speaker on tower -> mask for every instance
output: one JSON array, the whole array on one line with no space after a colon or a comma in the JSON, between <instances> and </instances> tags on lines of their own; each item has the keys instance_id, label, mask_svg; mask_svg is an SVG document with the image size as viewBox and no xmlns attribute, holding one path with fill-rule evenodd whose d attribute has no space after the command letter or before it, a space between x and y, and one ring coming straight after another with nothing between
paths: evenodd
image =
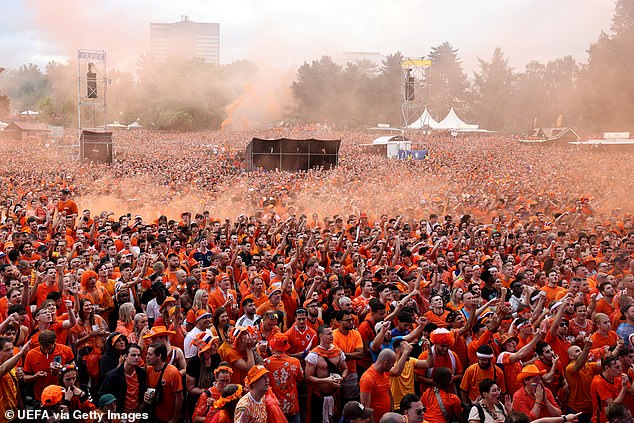
<instances>
[{"instance_id":1,"label":"speaker on tower","mask_svg":"<svg viewBox=\"0 0 634 423\"><path fill-rule=\"evenodd\" d=\"M98 97L97 92L97 76L94 70L94 66L93 62L88 64L87 81L87 98L93 98L93 99Z\"/></svg>"}]
</instances>

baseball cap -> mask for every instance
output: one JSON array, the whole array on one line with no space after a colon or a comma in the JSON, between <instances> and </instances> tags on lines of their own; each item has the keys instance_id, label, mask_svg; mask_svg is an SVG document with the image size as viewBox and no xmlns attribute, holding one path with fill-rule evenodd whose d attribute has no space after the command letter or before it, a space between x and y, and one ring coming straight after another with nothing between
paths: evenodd
<instances>
[{"instance_id":1,"label":"baseball cap","mask_svg":"<svg viewBox=\"0 0 634 423\"><path fill-rule=\"evenodd\" d=\"M309 305L314 303L318 305L319 305L319 301L313 298L312 298L305 301L304 300L303 306L304 308L308 308Z\"/></svg>"},{"instance_id":2,"label":"baseball cap","mask_svg":"<svg viewBox=\"0 0 634 423\"><path fill-rule=\"evenodd\" d=\"M57 385L50 385L45 387L41 395L41 402L43 406L52 406L58 404L62 399L64 394L62 386Z\"/></svg>"},{"instance_id":3,"label":"baseball cap","mask_svg":"<svg viewBox=\"0 0 634 423\"><path fill-rule=\"evenodd\" d=\"M98 403L98 407L101 408L116 402L116 399L114 395L110 394L105 394L99 399Z\"/></svg>"}]
</instances>

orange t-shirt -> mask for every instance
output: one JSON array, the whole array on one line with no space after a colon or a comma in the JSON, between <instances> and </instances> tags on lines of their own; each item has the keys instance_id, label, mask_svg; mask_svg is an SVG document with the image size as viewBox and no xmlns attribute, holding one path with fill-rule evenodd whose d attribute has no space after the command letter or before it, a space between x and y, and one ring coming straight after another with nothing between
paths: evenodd
<instances>
[{"instance_id":1,"label":"orange t-shirt","mask_svg":"<svg viewBox=\"0 0 634 423\"><path fill-rule=\"evenodd\" d=\"M138 379L137 372L133 371L132 375L125 374L125 376L127 387L127 394L125 400L124 406L124 410L126 413L135 412L138 410L139 396L139 387L140 385Z\"/></svg>"},{"instance_id":2,"label":"orange t-shirt","mask_svg":"<svg viewBox=\"0 0 634 423\"><path fill-rule=\"evenodd\" d=\"M605 401L607 399L615 399L619 394L622 385L620 376L616 378L611 382L604 378L602 374L594 376L592 380L590 394L591 392L592 406L593 411L592 414L592 423L607 423L607 418L605 413L605 409L607 405ZM598 414L599 419L596 418Z\"/></svg>"},{"instance_id":3,"label":"orange t-shirt","mask_svg":"<svg viewBox=\"0 0 634 423\"><path fill-rule=\"evenodd\" d=\"M351 353L359 348L363 349L363 342L360 333L356 330L350 330L346 336L338 329L333 331L333 344L340 348L344 353ZM346 359L346 363L348 367L349 372L356 372L356 364L357 360L351 359Z\"/></svg>"},{"instance_id":4,"label":"orange t-shirt","mask_svg":"<svg viewBox=\"0 0 634 423\"><path fill-rule=\"evenodd\" d=\"M58 291L58 286L56 282L53 286L50 286L45 283L42 283L38 285L36 293L36 303L37 307L40 307L42 303L46 300L47 295L51 292L55 292Z\"/></svg>"},{"instance_id":5,"label":"orange t-shirt","mask_svg":"<svg viewBox=\"0 0 634 423\"><path fill-rule=\"evenodd\" d=\"M558 395L560 389L562 385L564 377L564 370L565 368L560 359L556 365L554 374L551 383L544 383L544 386L551 390L555 394L553 395ZM552 366L545 363L540 359L537 359L534 363L542 372L547 373L551 370Z\"/></svg>"},{"instance_id":6,"label":"orange t-shirt","mask_svg":"<svg viewBox=\"0 0 634 423\"><path fill-rule=\"evenodd\" d=\"M614 312L615 308L613 304L607 302L605 298L605 297L598 300L597 303L595 310L596 313L603 313L609 316Z\"/></svg>"},{"instance_id":7,"label":"orange t-shirt","mask_svg":"<svg viewBox=\"0 0 634 423\"><path fill-rule=\"evenodd\" d=\"M569 342L565 340L562 340L559 336L551 334L550 329L546 334L544 341L550 345L551 345L552 349L559 357L559 363L563 364L564 369L568 364L570 360L567 353L568 348L571 346ZM557 393L553 391L556 396Z\"/></svg>"},{"instance_id":8,"label":"orange t-shirt","mask_svg":"<svg viewBox=\"0 0 634 423\"><path fill-rule=\"evenodd\" d=\"M618 338L616 331L609 331L607 336L603 336L598 332L594 332L591 336L592 343L592 348L595 349L603 348L605 346L612 346L616 345Z\"/></svg>"},{"instance_id":9,"label":"orange t-shirt","mask_svg":"<svg viewBox=\"0 0 634 423\"><path fill-rule=\"evenodd\" d=\"M373 416L375 421L379 421L384 414L391 411L390 386L389 373L386 372L380 373L372 366L363 373L359 382L360 392L363 393L368 393L371 395L371 399L369 407L374 410Z\"/></svg>"},{"instance_id":10,"label":"orange t-shirt","mask_svg":"<svg viewBox=\"0 0 634 423\"><path fill-rule=\"evenodd\" d=\"M449 313L449 311L447 310L443 310L443 312L440 316L434 313L432 309L430 309L423 315L428 319L428 323L432 323L437 325L440 328L445 328L447 327L447 323L446 318Z\"/></svg>"},{"instance_id":11,"label":"orange t-shirt","mask_svg":"<svg viewBox=\"0 0 634 423\"><path fill-rule=\"evenodd\" d=\"M497 363L503 365L506 387L508 392L514 392L518 390L523 388L522 382L518 382L517 377L521 372L522 368L522 364L519 360L514 363L510 361L512 353L508 352L503 352L498 356Z\"/></svg>"},{"instance_id":12,"label":"orange t-shirt","mask_svg":"<svg viewBox=\"0 0 634 423\"><path fill-rule=\"evenodd\" d=\"M161 380L162 388L162 398L160 402L160 405L155 408L156 417L163 421L168 421L174 416L175 408L176 394L183 391L182 381L182 377L177 368L169 364L167 364ZM147 375L148 387L152 387L156 388L159 382L160 371L156 371L152 366L148 366L147 371Z\"/></svg>"},{"instance_id":13,"label":"orange t-shirt","mask_svg":"<svg viewBox=\"0 0 634 423\"><path fill-rule=\"evenodd\" d=\"M592 401L588 387L591 385L593 377L601 371L601 366L597 363L585 363L578 372L573 373L574 362L572 362L565 368L565 374L569 387L568 405L572 410L589 414L592 413Z\"/></svg>"},{"instance_id":14,"label":"orange t-shirt","mask_svg":"<svg viewBox=\"0 0 634 423\"><path fill-rule=\"evenodd\" d=\"M72 350L67 346L56 343L53 352L47 355L43 353L39 347L31 350L27 354L24 363L24 372L27 374L35 374L40 371L44 371L47 376L36 378L34 388L35 399L40 400L42 392L46 386L58 384L58 375L53 375L51 371L50 364L54 361L56 357L60 357L60 364L64 365L74 361L74 356Z\"/></svg>"},{"instance_id":15,"label":"orange t-shirt","mask_svg":"<svg viewBox=\"0 0 634 423\"><path fill-rule=\"evenodd\" d=\"M244 299L248 299L249 298L253 299L255 304L257 310L261 306L268 301L268 297L267 295L263 293L261 297L257 298L252 293L245 296Z\"/></svg>"},{"instance_id":16,"label":"orange t-shirt","mask_svg":"<svg viewBox=\"0 0 634 423\"><path fill-rule=\"evenodd\" d=\"M562 287L559 286L552 288L548 286L544 286L539 290L546 293L546 303L547 305L556 300L557 295L562 292L563 292L565 296L566 290L566 289Z\"/></svg>"},{"instance_id":17,"label":"orange t-shirt","mask_svg":"<svg viewBox=\"0 0 634 423\"><path fill-rule=\"evenodd\" d=\"M445 422L446 420L438 402L434 388L430 388L425 391L421 397L421 402L426 408L424 417L426 422ZM446 412L450 415L459 415L462 411L461 399L456 395L443 390L438 391L442 399Z\"/></svg>"},{"instance_id":18,"label":"orange t-shirt","mask_svg":"<svg viewBox=\"0 0 634 423\"><path fill-rule=\"evenodd\" d=\"M241 354L241 352L231 345L225 342L219 347L218 352L222 360L227 362L232 365L233 373L231 377L231 383L238 384L242 385L246 376L246 372L239 369L234 365L235 362L241 359L246 362L247 358Z\"/></svg>"},{"instance_id":19,"label":"orange t-shirt","mask_svg":"<svg viewBox=\"0 0 634 423\"><path fill-rule=\"evenodd\" d=\"M265 303L258 307L256 312L258 315L263 316L267 311L272 310L276 311L275 310L284 312L284 314L286 314L283 302L281 300L276 308L268 299Z\"/></svg>"},{"instance_id":20,"label":"orange t-shirt","mask_svg":"<svg viewBox=\"0 0 634 423\"><path fill-rule=\"evenodd\" d=\"M59 201L57 208L60 213L64 211L68 215L74 214L77 215L78 213L78 209L77 205L74 201L69 199L70 200L64 201L66 202Z\"/></svg>"},{"instance_id":21,"label":"orange t-shirt","mask_svg":"<svg viewBox=\"0 0 634 423\"><path fill-rule=\"evenodd\" d=\"M465 371L460 385L460 389L467 392L472 402L480 395L478 387L480 382L485 379L491 379L496 382L502 393L507 392L505 382L504 372L498 366L493 365L486 370L481 369L477 363L468 367Z\"/></svg>"},{"instance_id":22,"label":"orange t-shirt","mask_svg":"<svg viewBox=\"0 0 634 423\"><path fill-rule=\"evenodd\" d=\"M287 353L290 354L295 354L312 349L317 340L316 331L308 326L306 328L303 332L300 332L298 328L294 325L288 330L284 333L288 336L288 340L291 347L289 349Z\"/></svg>"},{"instance_id":23,"label":"orange t-shirt","mask_svg":"<svg viewBox=\"0 0 634 423\"><path fill-rule=\"evenodd\" d=\"M457 354L450 349L447 354L443 355L436 353L434 356L434 367L430 369L416 369L415 373L428 378L433 378L434 369L445 367L451 370L453 375L458 375L462 374L464 368ZM420 386L420 390L424 392L427 389L434 386L421 381ZM426 360L429 354L428 350L424 350L418 357L419 360Z\"/></svg>"}]
</instances>

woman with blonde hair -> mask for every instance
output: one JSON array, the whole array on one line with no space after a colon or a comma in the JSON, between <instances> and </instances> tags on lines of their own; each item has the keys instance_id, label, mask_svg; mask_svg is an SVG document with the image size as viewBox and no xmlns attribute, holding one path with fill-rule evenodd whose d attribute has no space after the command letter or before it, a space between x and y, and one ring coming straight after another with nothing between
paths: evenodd
<instances>
[{"instance_id":1,"label":"woman with blonde hair","mask_svg":"<svg viewBox=\"0 0 634 423\"><path fill-rule=\"evenodd\" d=\"M208 303L209 293L204 289L198 289L195 293L191 308L188 312L186 318L187 330L189 331L194 327L196 319L196 311L203 309L210 313L213 313Z\"/></svg>"},{"instance_id":2,"label":"woman with blonde hair","mask_svg":"<svg viewBox=\"0 0 634 423\"><path fill-rule=\"evenodd\" d=\"M446 305L445 307L450 310L460 310L463 306L464 305L462 301L462 299L463 289L458 287L453 289L450 296L450 300Z\"/></svg>"},{"instance_id":3,"label":"woman with blonde hair","mask_svg":"<svg viewBox=\"0 0 634 423\"><path fill-rule=\"evenodd\" d=\"M129 302L122 304L119 308L119 318L117 322L116 332L118 332L125 335L128 339L134 330L134 319L136 314L136 310L133 304Z\"/></svg>"},{"instance_id":4,"label":"woman with blonde hair","mask_svg":"<svg viewBox=\"0 0 634 423\"><path fill-rule=\"evenodd\" d=\"M137 313L134 317L133 331L127 338L130 343L135 343L143 347L143 336L149 332L148 323L148 318L146 313Z\"/></svg>"}]
</instances>

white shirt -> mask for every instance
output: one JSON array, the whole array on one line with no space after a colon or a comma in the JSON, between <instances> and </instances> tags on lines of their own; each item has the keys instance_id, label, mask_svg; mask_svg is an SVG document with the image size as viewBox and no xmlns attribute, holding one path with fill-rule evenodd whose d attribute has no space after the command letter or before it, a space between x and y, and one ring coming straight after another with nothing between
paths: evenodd
<instances>
[{"instance_id":1,"label":"white shirt","mask_svg":"<svg viewBox=\"0 0 634 423\"><path fill-rule=\"evenodd\" d=\"M146 312L148 319L151 319L155 320L161 315L160 312L160 307L157 302L155 298L153 298L153 299L149 301L146 307Z\"/></svg>"},{"instance_id":2,"label":"white shirt","mask_svg":"<svg viewBox=\"0 0 634 423\"><path fill-rule=\"evenodd\" d=\"M184 340L184 347L183 349L185 358L188 359L193 357L198 354L198 348L192 344L193 339L199 334L204 332L195 326L186 336ZM212 332L208 328L205 332L213 336Z\"/></svg>"},{"instance_id":3,"label":"white shirt","mask_svg":"<svg viewBox=\"0 0 634 423\"><path fill-rule=\"evenodd\" d=\"M253 319L250 318L245 314L236 321L236 326L255 326L255 321L259 319L261 317L260 316L256 314L254 315Z\"/></svg>"}]
</instances>

